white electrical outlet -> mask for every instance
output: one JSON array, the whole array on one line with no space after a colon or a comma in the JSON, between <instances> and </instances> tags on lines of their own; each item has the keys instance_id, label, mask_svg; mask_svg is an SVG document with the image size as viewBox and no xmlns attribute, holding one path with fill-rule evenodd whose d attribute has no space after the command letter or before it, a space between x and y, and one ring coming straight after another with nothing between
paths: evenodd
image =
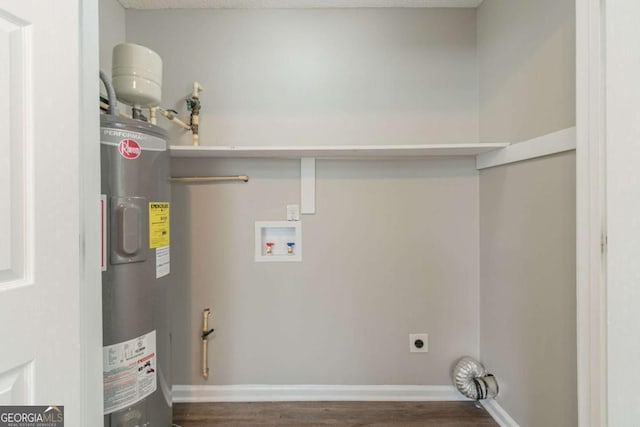
<instances>
[{"instance_id":1,"label":"white electrical outlet","mask_svg":"<svg viewBox=\"0 0 640 427\"><path fill-rule=\"evenodd\" d=\"M410 352L414 353L415 352L428 352L428 333L418 333L416 334L410 334L409 339L410 337Z\"/></svg>"},{"instance_id":2,"label":"white electrical outlet","mask_svg":"<svg viewBox=\"0 0 640 427\"><path fill-rule=\"evenodd\" d=\"M300 219L300 205L287 205L286 207L287 219L289 221L299 221Z\"/></svg>"}]
</instances>

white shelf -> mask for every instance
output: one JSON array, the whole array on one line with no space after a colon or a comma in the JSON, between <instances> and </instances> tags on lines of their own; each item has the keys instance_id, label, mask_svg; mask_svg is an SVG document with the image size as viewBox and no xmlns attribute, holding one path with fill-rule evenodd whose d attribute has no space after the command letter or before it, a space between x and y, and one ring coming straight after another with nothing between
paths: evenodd
<instances>
[{"instance_id":1,"label":"white shelf","mask_svg":"<svg viewBox=\"0 0 640 427\"><path fill-rule=\"evenodd\" d=\"M451 156L474 156L507 147L510 143L476 143L474 144L444 144L420 145L334 146L184 146L174 145L170 147L171 157L178 158L274 158L297 159L307 157L321 159L368 159L421 158Z\"/></svg>"},{"instance_id":2,"label":"white shelf","mask_svg":"<svg viewBox=\"0 0 640 427\"><path fill-rule=\"evenodd\" d=\"M198 0L194 1L174 0L119 0L126 9L248 9L304 9L311 8L315 9L330 8L400 8L404 7L427 8L477 8L484 0L414 0L410 1L404 0L277 0L266 1L244 0Z\"/></svg>"},{"instance_id":3,"label":"white shelf","mask_svg":"<svg viewBox=\"0 0 640 427\"><path fill-rule=\"evenodd\" d=\"M502 150L487 153L480 155L476 158L477 169L484 169L536 158L560 153L577 149L576 148L577 141L576 128L572 127L514 144Z\"/></svg>"}]
</instances>

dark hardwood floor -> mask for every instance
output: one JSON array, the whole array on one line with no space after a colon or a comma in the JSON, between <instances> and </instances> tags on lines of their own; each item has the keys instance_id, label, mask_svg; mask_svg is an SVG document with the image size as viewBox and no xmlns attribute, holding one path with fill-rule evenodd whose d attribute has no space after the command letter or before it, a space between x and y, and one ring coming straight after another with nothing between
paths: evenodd
<instances>
[{"instance_id":1,"label":"dark hardwood floor","mask_svg":"<svg viewBox=\"0 0 640 427\"><path fill-rule=\"evenodd\" d=\"M174 423L182 427L219 426L372 426L432 426L461 427L493 427L498 425L484 409L476 407L475 402L280 402L262 403L195 403L173 404Z\"/></svg>"}]
</instances>

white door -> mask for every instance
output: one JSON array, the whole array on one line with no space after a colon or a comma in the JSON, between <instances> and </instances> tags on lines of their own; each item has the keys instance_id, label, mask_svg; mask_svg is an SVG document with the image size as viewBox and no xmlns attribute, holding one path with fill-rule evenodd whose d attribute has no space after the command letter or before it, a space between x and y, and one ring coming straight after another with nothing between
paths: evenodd
<instances>
[{"instance_id":1,"label":"white door","mask_svg":"<svg viewBox=\"0 0 640 427\"><path fill-rule=\"evenodd\" d=\"M97 251L94 233L98 219L97 211L89 213L86 206L97 206L97 157L86 163L88 152L80 143L95 128L95 140L82 143L98 145L97 118L91 118L83 88L93 80L94 100L98 89L97 77L90 80L86 72L98 73L91 57L83 55L94 38L90 33L85 41L81 29L95 19L82 20L95 8L93 2L80 0L72 1L0 0L0 405L23 404L64 405L66 426L100 425L100 373L92 374L93 365L100 367L100 303L98 263L86 261L86 255ZM95 200L90 200L91 188L95 188ZM86 170L92 170L92 175L84 176Z\"/></svg>"}]
</instances>

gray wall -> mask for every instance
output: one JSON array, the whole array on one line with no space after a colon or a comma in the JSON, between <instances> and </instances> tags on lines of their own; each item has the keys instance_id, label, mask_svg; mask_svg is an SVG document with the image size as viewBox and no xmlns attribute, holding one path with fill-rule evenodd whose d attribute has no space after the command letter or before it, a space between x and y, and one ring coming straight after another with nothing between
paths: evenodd
<instances>
[{"instance_id":1,"label":"gray wall","mask_svg":"<svg viewBox=\"0 0 640 427\"><path fill-rule=\"evenodd\" d=\"M486 170L480 173L481 357L486 366L498 376L501 388L498 402L522 426L577 426L576 368L575 245L575 154L569 153ZM506 0L485 0L478 12L478 33L480 104L480 139L484 141L501 140L517 142L575 125L575 91L574 2L570 0L552 0L517 2Z\"/></svg>"},{"instance_id":2,"label":"gray wall","mask_svg":"<svg viewBox=\"0 0 640 427\"><path fill-rule=\"evenodd\" d=\"M112 50L115 45L126 41L125 24L125 10L117 0L99 0L99 53L100 69L106 73L110 78L112 69ZM124 104L119 103L120 112L125 110ZM106 90L101 86L101 93L106 95Z\"/></svg>"},{"instance_id":3,"label":"gray wall","mask_svg":"<svg viewBox=\"0 0 640 427\"><path fill-rule=\"evenodd\" d=\"M317 214L302 217L303 255L302 263L257 263L253 262L254 221L285 219L285 205L299 202L299 161L289 160L174 160L174 174L249 174L252 180L247 184L173 185L172 273L176 279L174 344L175 342L175 384L201 384L198 335L203 307L211 307L216 334L210 345L212 374L208 384L450 384L449 369L453 360L463 354L479 355L478 250L478 180L472 159L429 161L317 161ZM408 333L425 332L430 333L429 354L409 354Z\"/></svg>"},{"instance_id":4,"label":"gray wall","mask_svg":"<svg viewBox=\"0 0 640 427\"><path fill-rule=\"evenodd\" d=\"M477 138L477 97L475 9L421 9L255 10L168 10L156 11L128 10L126 16L128 41L143 44L157 51L164 59L163 103L185 113L184 96L191 91L192 80L199 80L205 89L202 94L201 145L263 145L414 144L456 142L475 142ZM181 142L190 143L186 136Z\"/></svg>"},{"instance_id":5,"label":"gray wall","mask_svg":"<svg viewBox=\"0 0 640 427\"><path fill-rule=\"evenodd\" d=\"M485 0L479 8L477 14L479 88L479 105L480 141L485 142L518 142L559 130L575 125L575 9L574 0L531 0L523 1L501 0Z\"/></svg>"},{"instance_id":6,"label":"gray wall","mask_svg":"<svg viewBox=\"0 0 640 427\"><path fill-rule=\"evenodd\" d=\"M100 64L100 69L104 71L111 77L112 55L112 50L114 46L125 41L125 10L117 0L99 0L99 24L100 50L99 54Z\"/></svg>"},{"instance_id":7,"label":"gray wall","mask_svg":"<svg viewBox=\"0 0 640 427\"><path fill-rule=\"evenodd\" d=\"M575 271L575 154L569 153L481 171L480 177L481 299L481 357L488 369L497 375L501 388L498 401L521 426L577 426L576 376Z\"/></svg>"},{"instance_id":8,"label":"gray wall","mask_svg":"<svg viewBox=\"0 0 640 427\"><path fill-rule=\"evenodd\" d=\"M285 204L299 203L299 161L174 160L174 174L250 174L249 184L174 186L173 274L176 279L175 384L201 384L198 339L202 308L211 307L216 335L211 344L212 384L449 384L449 364L462 354L479 354L478 181L472 160L387 162L317 162L317 215L303 217L304 261L299 264L253 263L253 221L285 219ZM183 99L195 78L204 86L201 141L203 145L397 144L477 141L477 98L475 10L214 10L126 11L127 40L149 46L164 58L164 104L184 112ZM429 354L409 354L408 333L428 332L431 340Z\"/></svg>"}]
</instances>

